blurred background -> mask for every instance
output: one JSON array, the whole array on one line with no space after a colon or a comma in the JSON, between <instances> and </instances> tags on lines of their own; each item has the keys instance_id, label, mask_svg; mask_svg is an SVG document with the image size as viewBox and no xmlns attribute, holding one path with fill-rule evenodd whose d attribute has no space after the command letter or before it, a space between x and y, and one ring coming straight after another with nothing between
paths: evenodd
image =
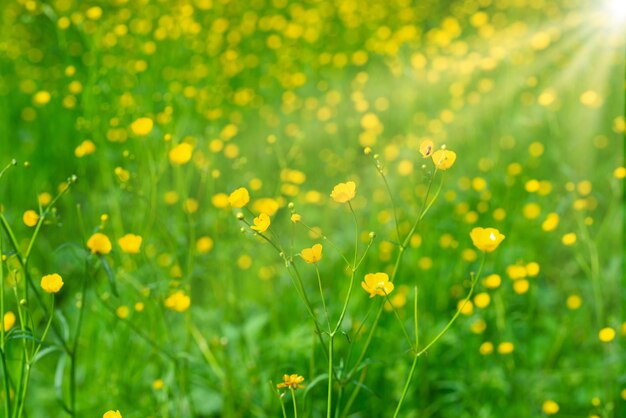
<instances>
[{"instance_id":1,"label":"blurred background","mask_svg":"<svg viewBox=\"0 0 626 418\"><path fill-rule=\"evenodd\" d=\"M319 241L320 230L346 255L354 252L352 214L328 198L333 186L350 179L358 184L354 206L365 249L372 231L377 235L358 273L391 271L398 251L393 209L372 154L380 161L396 205L400 232L408 233L425 195L434 168L418 151L426 139L457 152L456 164L443 175L441 194L412 238L397 275L393 305L408 330L412 330L413 286L419 287L420 339L430 341L454 314L481 259L468 236L473 226L494 226L507 236L497 251L488 255L474 298L450 331L420 361L401 417L626 417L624 245L623 241L624 115L626 5L623 1L541 0L410 1L168 0L5 0L0 10L0 167L18 161L0 180L0 204L21 246L27 247L34 229L24 224L24 213L47 204L74 174L79 178L44 223L29 263L33 277L58 271L66 283L57 297L55 322L79 348L73 373L63 350L52 350L33 368L26 411L29 416L98 416L108 409L119 409L125 417L280 417L276 385L284 373L304 375L306 388L298 392L302 416L323 416L326 404L325 359L311 322L275 249L246 231L228 206L227 195L238 187L248 187L252 212L269 212L276 237L294 253ZM397 319L389 307L384 313L367 355L363 376L346 383L345 396L337 401L336 416L367 417L392 416L412 360ZM355 290L337 348L337 366L349 369L363 343L360 326L367 331L373 302L360 288ZM348 280L340 255L325 244L320 270L331 316L338 317ZM110 237L115 249L106 258L110 271L86 267L85 241L97 229ZM302 264L301 273L316 309L320 309L315 271ZM139 254L125 253L117 241L128 232L143 238ZM169 309L164 302L177 289L192 298L189 309ZM4 311L16 311L19 302L6 275ZM76 382L76 410L65 411L71 373ZM14 341L6 347L10 368L20 364L19 343ZM177 159L175 149L182 142L193 146L190 162ZM289 201L312 230L290 222ZM40 334L46 321L33 309L34 327ZM75 329L82 307L84 318L80 336ZM51 334L46 341L54 348L61 338ZM108 278L117 282L118 296L113 295ZM6 238L3 253L12 255Z\"/></svg>"}]
</instances>

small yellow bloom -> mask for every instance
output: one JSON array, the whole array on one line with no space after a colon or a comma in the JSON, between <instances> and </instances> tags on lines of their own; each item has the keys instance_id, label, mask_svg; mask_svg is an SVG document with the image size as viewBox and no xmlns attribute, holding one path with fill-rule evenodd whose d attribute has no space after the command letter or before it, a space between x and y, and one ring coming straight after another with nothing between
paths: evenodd
<instances>
[{"instance_id":1,"label":"small yellow bloom","mask_svg":"<svg viewBox=\"0 0 626 418\"><path fill-rule=\"evenodd\" d=\"M59 292L62 287L64 283L61 276L55 273L43 276L40 284L43 290L48 293L55 293Z\"/></svg>"},{"instance_id":2,"label":"small yellow bloom","mask_svg":"<svg viewBox=\"0 0 626 418\"><path fill-rule=\"evenodd\" d=\"M425 140L420 144L420 148L419 150L423 158L427 158L431 156L433 152L434 148L434 144L432 140Z\"/></svg>"},{"instance_id":3,"label":"small yellow bloom","mask_svg":"<svg viewBox=\"0 0 626 418\"><path fill-rule=\"evenodd\" d=\"M480 354L484 355L488 355L493 353L494 347L493 343L488 341L486 342L484 342L480 345L479 350Z\"/></svg>"},{"instance_id":4,"label":"small yellow bloom","mask_svg":"<svg viewBox=\"0 0 626 418\"><path fill-rule=\"evenodd\" d=\"M142 242L142 238L141 236L129 233L124 236L118 240L118 243L123 252L131 254L136 254L140 252Z\"/></svg>"},{"instance_id":5,"label":"small yellow bloom","mask_svg":"<svg viewBox=\"0 0 626 418\"><path fill-rule=\"evenodd\" d=\"M285 374L283 377L283 382L278 384L277 383L277 388L285 388L294 389L303 388L302 382L304 381L304 377L294 374L289 375Z\"/></svg>"},{"instance_id":6,"label":"small yellow bloom","mask_svg":"<svg viewBox=\"0 0 626 418\"><path fill-rule=\"evenodd\" d=\"M370 299L377 295L383 296L389 295L393 291L394 287L393 283L389 281L388 274L379 272L380 273L374 273L366 274L364 280L361 284L363 289L370 294Z\"/></svg>"},{"instance_id":7,"label":"small yellow bloom","mask_svg":"<svg viewBox=\"0 0 626 418\"><path fill-rule=\"evenodd\" d=\"M189 296L185 294L182 290L178 290L170 295L168 298L166 298L164 303L167 308L178 312L182 312L186 311L189 307L191 301Z\"/></svg>"},{"instance_id":8,"label":"small yellow bloom","mask_svg":"<svg viewBox=\"0 0 626 418\"><path fill-rule=\"evenodd\" d=\"M271 223L270 216L265 213L260 213L259 216L254 218L253 221L254 225L251 226L251 230L252 229L260 233L262 233L266 231L269 227Z\"/></svg>"},{"instance_id":9,"label":"small yellow bloom","mask_svg":"<svg viewBox=\"0 0 626 418\"><path fill-rule=\"evenodd\" d=\"M549 400L547 400L543 403L542 408L543 412L547 415L552 415L556 414L559 410L559 406L555 401Z\"/></svg>"},{"instance_id":10,"label":"small yellow bloom","mask_svg":"<svg viewBox=\"0 0 626 418\"><path fill-rule=\"evenodd\" d=\"M130 311L127 305L120 305L116 310L116 314L119 318L124 319L128 318Z\"/></svg>"},{"instance_id":11,"label":"small yellow bloom","mask_svg":"<svg viewBox=\"0 0 626 418\"><path fill-rule=\"evenodd\" d=\"M501 284L502 279L500 275L496 274L492 274L488 276L483 280L483 285L488 288L490 289L494 289L498 288Z\"/></svg>"},{"instance_id":12,"label":"small yellow bloom","mask_svg":"<svg viewBox=\"0 0 626 418\"><path fill-rule=\"evenodd\" d=\"M161 379L157 379L153 382L152 386L154 390L161 390L164 386L164 381Z\"/></svg>"},{"instance_id":13,"label":"small yellow bloom","mask_svg":"<svg viewBox=\"0 0 626 418\"><path fill-rule=\"evenodd\" d=\"M474 302L475 306L481 309L483 309L487 307L490 303L491 299L489 294L485 292L481 292L474 297Z\"/></svg>"},{"instance_id":14,"label":"small yellow bloom","mask_svg":"<svg viewBox=\"0 0 626 418\"><path fill-rule=\"evenodd\" d=\"M89 238L87 242L87 246L90 250L92 254L100 254L105 255L110 253L112 248L112 244L107 236L101 233L95 233Z\"/></svg>"},{"instance_id":15,"label":"small yellow bloom","mask_svg":"<svg viewBox=\"0 0 626 418\"><path fill-rule=\"evenodd\" d=\"M4 315L3 319L3 323L4 331L7 332L13 327L16 321L16 315L11 311L7 311Z\"/></svg>"},{"instance_id":16,"label":"small yellow bloom","mask_svg":"<svg viewBox=\"0 0 626 418\"><path fill-rule=\"evenodd\" d=\"M507 354L511 354L514 350L514 344L511 342L504 341L506 342L501 342L498 346L498 353L505 355Z\"/></svg>"},{"instance_id":17,"label":"small yellow bloom","mask_svg":"<svg viewBox=\"0 0 626 418\"><path fill-rule=\"evenodd\" d=\"M582 299L579 295L573 294L569 296L568 296L566 300L566 304L568 308L568 309L573 310L579 309L581 307L582 303Z\"/></svg>"},{"instance_id":18,"label":"small yellow bloom","mask_svg":"<svg viewBox=\"0 0 626 418\"><path fill-rule=\"evenodd\" d=\"M96 149L95 144L91 141L89 140L85 140L76 148L74 152L76 157L81 158L87 155L92 154L96 151Z\"/></svg>"},{"instance_id":19,"label":"small yellow bloom","mask_svg":"<svg viewBox=\"0 0 626 418\"><path fill-rule=\"evenodd\" d=\"M614 329L610 327L605 327L599 331L598 336L600 340L601 341L607 343L613 341L616 335L616 333Z\"/></svg>"},{"instance_id":20,"label":"small yellow bloom","mask_svg":"<svg viewBox=\"0 0 626 418\"><path fill-rule=\"evenodd\" d=\"M480 250L486 252L493 252L506 237L497 230L498 229L492 228L487 228L477 227L472 229L470 236L472 240L474 245Z\"/></svg>"},{"instance_id":21,"label":"small yellow bloom","mask_svg":"<svg viewBox=\"0 0 626 418\"><path fill-rule=\"evenodd\" d=\"M33 227L37 224L39 219L39 215L36 211L32 210L28 210L24 212L23 217L23 221L25 225L29 227Z\"/></svg>"},{"instance_id":22,"label":"small yellow bloom","mask_svg":"<svg viewBox=\"0 0 626 418\"><path fill-rule=\"evenodd\" d=\"M232 208L241 208L245 206L249 202L250 198L247 188L241 187L232 192L228 197L228 201Z\"/></svg>"},{"instance_id":23,"label":"small yellow bloom","mask_svg":"<svg viewBox=\"0 0 626 418\"><path fill-rule=\"evenodd\" d=\"M131 127L132 132L136 135L141 136L146 136L152 131L154 124L153 120L147 117L142 117L132 122Z\"/></svg>"},{"instance_id":24,"label":"small yellow bloom","mask_svg":"<svg viewBox=\"0 0 626 418\"><path fill-rule=\"evenodd\" d=\"M196 244L196 249L198 253L207 253L211 251L214 245L214 243L213 239L207 236L204 236L197 239Z\"/></svg>"},{"instance_id":25,"label":"small yellow bloom","mask_svg":"<svg viewBox=\"0 0 626 418\"><path fill-rule=\"evenodd\" d=\"M193 153L193 146L187 143L181 143L170 150L169 155L169 159L172 164L177 165L184 165L190 161Z\"/></svg>"},{"instance_id":26,"label":"small yellow bloom","mask_svg":"<svg viewBox=\"0 0 626 418\"><path fill-rule=\"evenodd\" d=\"M562 236L562 243L567 246L570 246L576 243L577 237L575 233L571 232L572 233L567 233Z\"/></svg>"},{"instance_id":27,"label":"small yellow bloom","mask_svg":"<svg viewBox=\"0 0 626 418\"><path fill-rule=\"evenodd\" d=\"M306 248L301 251L300 255L302 259L306 262L310 264L316 263L320 261L322 257L322 249L323 249L321 244L315 244L310 248Z\"/></svg>"},{"instance_id":28,"label":"small yellow bloom","mask_svg":"<svg viewBox=\"0 0 626 418\"><path fill-rule=\"evenodd\" d=\"M455 162L456 158L456 153L452 151L448 150L438 150L432 153L432 159L434 163L438 170L446 170L452 167Z\"/></svg>"},{"instance_id":29,"label":"small yellow bloom","mask_svg":"<svg viewBox=\"0 0 626 418\"><path fill-rule=\"evenodd\" d=\"M110 410L106 412L105 412L103 416L103 418L122 418L122 416L119 410L113 411L114 410Z\"/></svg>"},{"instance_id":30,"label":"small yellow bloom","mask_svg":"<svg viewBox=\"0 0 626 418\"><path fill-rule=\"evenodd\" d=\"M356 185L354 181L349 181L345 183L340 183L336 185L330 195L333 200L338 203L344 203L348 202L354 198L356 193Z\"/></svg>"},{"instance_id":31,"label":"small yellow bloom","mask_svg":"<svg viewBox=\"0 0 626 418\"><path fill-rule=\"evenodd\" d=\"M301 220L301 215L296 213L295 213L291 215L291 222L296 223L300 222Z\"/></svg>"}]
</instances>

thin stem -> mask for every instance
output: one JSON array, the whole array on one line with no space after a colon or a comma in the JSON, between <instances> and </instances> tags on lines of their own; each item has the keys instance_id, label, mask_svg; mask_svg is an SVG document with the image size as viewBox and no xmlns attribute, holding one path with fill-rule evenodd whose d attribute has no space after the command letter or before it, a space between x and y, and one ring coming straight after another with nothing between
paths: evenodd
<instances>
[{"instance_id":1,"label":"thin stem","mask_svg":"<svg viewBox=\"0 0 626 418\"><path fill-rule=\"evenodd\" d=\"M293 406L294 412L294 418L298 418L297 406L296 401L295 390L292 388L290 388L291 393L292 397Z\"/></svg>"},{"instance_id":2,"label":"thin stem","mask_svg":"<svg viewBox=\"0 0 626 418\"><path fill-rule=\"evenodd\" d=\"M415 354L411 368L403 389L403 391L394 414L392 418L397 418L411 383L419 357L423 354L441 338L450 328L459 316L470 299L473 293L476 284L482 272L485 260L485 254L484 252L478 272L475 277L473 277L470 289L466 297L458 308L455 314L440 333L428 344L420 351ZM417 324L417 302L415 302L414 309L415 318ZM415 289L415 293L417 297L417 292Z\"/></svg>"},{"instance_id":3,"label":"thin stem","mask_svg":"<svg viewBox=\"0 0 626 418\"><path fill-rule=\"evenodd\" d=\"M329 337L328 350L329 355L328 358L328 383L327 406L327 418L331 418L332 414L332 389L333 379L332 381L333 373L333 362L334 336L332 333Z\"/></svg>"},{"instance_id":4,"label":"thin stem","mask_svg":"<svg viewBox=\"0 0 626 418\"><path fill-rule=\"evenodd\" d=\"M318 281L319 290L322 303L326 319L328 327L329 333L331 332L331 328L329 316L326 304L322 286L321 278L319 270L317 263L315 263L315 268Z\"/></svg>"},{"instance_id":5,"label":"thin stem","mask_svg":"<svg viewBox=\"0 0 626 418\"><path fill-rule=\"evenodd\" d=\"M408 342L411 349L411 351L416 351L417 347L413 347L412 339L409 337L408 333L405 328L404 324L397 311L393 305L390 299L388 294L385 291L385 297L386 301L389 305L399 323L404 335Z\"/></svg>"}]
</instances>

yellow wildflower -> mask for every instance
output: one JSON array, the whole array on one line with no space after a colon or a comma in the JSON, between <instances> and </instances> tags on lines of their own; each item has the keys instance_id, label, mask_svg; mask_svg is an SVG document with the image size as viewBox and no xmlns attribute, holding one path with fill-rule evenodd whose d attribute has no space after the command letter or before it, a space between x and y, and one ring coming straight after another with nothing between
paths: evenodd
<instances>
[{"instance_id":1,"label":"yellow wildflower","mask_svg":"<svg viewBox=\"0 0 626 418\"><path fill-rule=\"evenodd\" d=\"M3 319L3 323L4 331L7 332L13 327L16 321L16 315L11 311L7 311L4 315Z\"/></svg>"},{"instance_id":2,"label":"yellow wildflower","mask_svg":"<svg viewBox=\"0 0 626 418\"><path fill-rule=\"evenodd\" d=\"M323 249L321 244L315 244L310 248L306 248L301 251L300 255L302 259L306 262L310 264L316 263L320 261L322 257L322 249Z\"/></svg>"},{"instance_id":3,"label":"yellow wildflower","mask_svg":"<svg viewBox=\"0 0 626 418\"><path fill-rule=\"evenodd\" d=\"M147 117L142 117L132 122L131 127L132 132L136 135L141 136L146 136L152 131L154 124L153 120Z\"/></svg>"},{"instance_id":4,"label":"yellow wildflower","mask_svg":"<svg viewBox=\"0 0 626 418\"><path fill-rule=\"evenodd\" d=\"M43 290L48 293L55 293L59 292L62 287L64 283L61 276L55 273L43 276L40 284Z\"/></svg>"},{"instance_id":5,"label":"yellow wildflower","mask_svg":"<svg viewBox=\"0 0 626 418\"><path fill-rule=\"evenodd\" d=\"M498 229L492 228L487 228L477 227L472 229L470 236L472 240L474 245L480 250L484 252L493 252L506 237L497 230Z\"/></svg>"},{"instance_id":6,"label":"yellow wildflower","mask_svg":"<svg viewBox=\"0 0 626 418\"><path fill-rule=\"evenodd\" d=\"M251 226L251 230L252 229L260 233L262 233L266 231L269 227L271 223L270 216L265 213L260 213L259 216L254 218L253 221L254 225Z\"/></svg>"},{"instance_id":7,"label":"yellow wildflower","mask_svg":"<svg viewBox=\"0 0 626 418\"><path fill-rule=\"evenodd\" d=\"M245 206L249 202L250 198L247 188L241 187L232 192L228 197L228 201L232 208L241 208Z\"/></svg>"},{"instance_id":8,"label":"yellow wildflower","mask_svg":"<svg viewBox=\"0 0 626 418\"><path fill-rule=\"evenodd\" d=\"M434 144L432 140L425 140L420 144L420 148L419 150L423 158L427 158L431 156L433 152L434 146Z\"/></svg>"},{"instance_id":9,"label":"yellow wildflower","mask_svg":"<svg viewBox=\"0 0 626 418\"><path fill-rule=\"evenodd\" d=\"M170 295L169 297L165 299L164 303L166 307L170 309L178 312L182 312L186 311L189 307L191 301L189 296L185 294L182 290L178 290Z\"/></svg>"},{"instance_id":10,"label":"yellow wildflower","mask_svg":"<svg viewBox=\"0 0 626 418\"><path fill-rule=\"evenodd\" d=\"M616 334L615 330L613 328L609 327L605 327L599 331L598 336L600 340L600 341L605 342L605 343L610 342L615 338Z\"/></svg>"},{"instance_id":11,"label":"yellow wildflower","mask_svg":"<svg viewBox=\"0 0 626 418\"><path fill-rule=\"evenodd\" d=\"M296 223L300 222L301 220L301 215L296 213L295 213L291 215L291 222Z\"/></svg>"},{"instance_id":12,"label":"yellow wildflower","mask_svg":"<svg viewBox=\"0 0 626 418\"><path fill-rule=\"evenodd\" d=\"M172 148L169 152L169 159L172 164L177 165L184 165L190 161L193 153L193 146L187 143L182 143Z\"/></svg>"},{"instance_id":13,"label":"yellow wildflower","mask_svg":"<svg viewBox=\"0 0 626 418\"><path fill-rule=\"evenodd\" d=\"M76 157L81 158L87 155L94 153L96 150L95 144L91 141L89 140L85 140L77 147L76 147L74 152Z\"/></svg>"},{"instance_id":14,"label":"yellow wildflower","mask_svg":"<svg viewBox=\"0 0 626 418\"><path fill-rule=\"evenodd\" d=\"M119 410L113 411L114 410L110 410L106 412L105 412L103 416L103 418L122 418L122 416Z\"/></svg>"},{"instance_id":15,"label":"yellow wildflower","mask_svg":"<svg viewBox=\"0 0 626 418\"><path fill-rule=\"evenodd\" d=\"M432 158L433 162L437 168L437 169L442 170L446 170L452 167L455 162L456 158L456 153L452 151L448 150L438 150L432 153Z\"/></svg>"},{"instance_id":16,"label":"yellow wildflower","mask_svg":"<svg viewBox=\"0 0 626 418\"><path fill-rule=\"evenodd\" d=\"M370 294L370 299L377 295L384 296L389 295L393 291L394 287L393 283L389 281L388 274L379 272L380 273L374 273L366 274L364 280L361 284L363 289Z\"/></svg>"},{"instance_id":17,"label":"yellow wildflower","mask_svg":"<svg viewBox=\"0 0 626 418\"><path fill-rule=\"evenodd\" d=\"M303 388L302 382L304 381L304 377L294 374L289 375L285 374L283 377L283 382L278 384L277 383L277 388L285 388L294 389Z\"/></svg>"},{"instance_id":18,"label":"yellow wildflower","mask_svg":"<svg viewBox=\"0 0 626 418\"><path fill-rule=\"evenodd\" d=\"M124 236L118 240L118 243L123 252L131 254L136 254L140 252L140 248L142 243L142 238L141 236L129 233Z\"/></svg>"},{"instance_id":19,"label":"yellow wildflower","mask_svg":"<svg viewBox=\"0 0 626 418\"><path fill-rule=\"evenodd\" d=\"M37 224L39 219L39 215L36 211L32 210L28 210L24 212L23 217L23 221L25 225L29 227L33 227Z\"/></svg>"},{"instance_id":20,"label":"yellow wildflower","mask_svg":"<svg viewBox=\"0 0 626 418\"><path fill-rule=\"evenodd\" d=\"M340 183L336 185L330 195L333 200L338 203L344 203L348 202L354 198L356 193L356 185L353 181L349 181L345 183Z\"/></svg>"},{"instance_id":21,"label":"yellow wildflower","mask_svg":"<svg viewBox=\"0 0 626 418\"><path fill-rule=\"evenodd\" d=\"M87 242L87 246L90 250L92 254L101 254L105 255L110 253L112 248L112 244L107 236L101 233L95 233L89 238Z\"/></svg>"},{"instance_id":22,"label":"yellow wildflower","mask_svg":"<svg viewBox=\"0 0 626 418\"><path fill-rule=\"evenodd\" d=\"M552 415L556 414L559 410L559 405L555 402L551 400L547 400L543 403L542 408L543 412L547 415Z\"/></svg>"}]
</instances>

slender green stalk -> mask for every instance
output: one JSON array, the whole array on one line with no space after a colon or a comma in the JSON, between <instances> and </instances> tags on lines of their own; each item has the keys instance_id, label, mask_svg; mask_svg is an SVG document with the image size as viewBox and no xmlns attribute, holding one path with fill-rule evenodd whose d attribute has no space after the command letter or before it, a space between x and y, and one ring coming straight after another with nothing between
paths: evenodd
<instances>
[{"instance_id":1,"label":"slender green stalk","mask_svg":"<svg viewBox=\"0 0 626 418\"><path fill-rule=\"evenodd\" d=\"M327 418L331 418L332 414L332 392L333 378L332 380L333 374L333 362L334 340L334 332L329 336L328 349L328 382L327 405Z\"/></svg>"},{"instance_id":2,"label":"slender green stalk","mask_svg":"<svg viewBox=\"0 0 626 418\"><path fill-rule=\"evenodd\" d=\"M0 326L0 355L2 363L3 382L4 402L5 407L4 410L4 417L9 418L11 415L10 389L9 378L9 371L6 360L5 349L5 340L4 317L5 313L4 306L4 262L2 261L3 255L3 235L0 230L0 319L2 319L2 323Z\"/></svg>"},{"instance_id":3,"label":"slender green stalk","mask_svg":"<svg viewBox=\"0 0 626 418\"><path fill-rule=\"evenodd\" d=\"M385 291L385 298L387 303L388 303L396 318L411 349L411 351L416 351L417 347L413 348L413 343L406 330L403 322L394 306L389 298L389 296Z\"/></svg>"},{"instance_id":4,"label":"slender green stalk","mask_svg":"<svg viewBox=\"0 0 626 418\"><path fill-rule=\"evenodd\" d=\"M296 401L295 390L292 388L290 388L291 393L292 397L293 406L294 412L294 418L298 418L298 411Z\"/></svg>"},{"instance_id":5,"label":"slender green stalk","mask_svg":"<svg viewBox=\"0 0 626 418\"><path fill-rule=\"evenodd\" d=\"M475 286L482 272L485 260L485 254L484 252L478 272L475 277L473 277L470 289L466 297L458 308L455 314L452 318L437 336L421 350L415 354L411 368L403 389L403 391L395 411L393 418L397 418L411 383L419 357L425 353L431 347L448 331L457 319L472 296ZM417 324L417 302L416 301L414 307L415 321Z\"/></svg>"},{"instance_id":6,"label":"slender green stalk","mask_svg":"<svg viewBox=\"0 0 626 418\"><path fill-rule=\"evenodd\" d=\"M331 332L331 328L329 316L326 304L322 286L321 278L319 270L317 263L315 263L315 268L317 277L321 300L322 302L325 315L328 327L329 333Z\"/></svg>"}]
</instances>

